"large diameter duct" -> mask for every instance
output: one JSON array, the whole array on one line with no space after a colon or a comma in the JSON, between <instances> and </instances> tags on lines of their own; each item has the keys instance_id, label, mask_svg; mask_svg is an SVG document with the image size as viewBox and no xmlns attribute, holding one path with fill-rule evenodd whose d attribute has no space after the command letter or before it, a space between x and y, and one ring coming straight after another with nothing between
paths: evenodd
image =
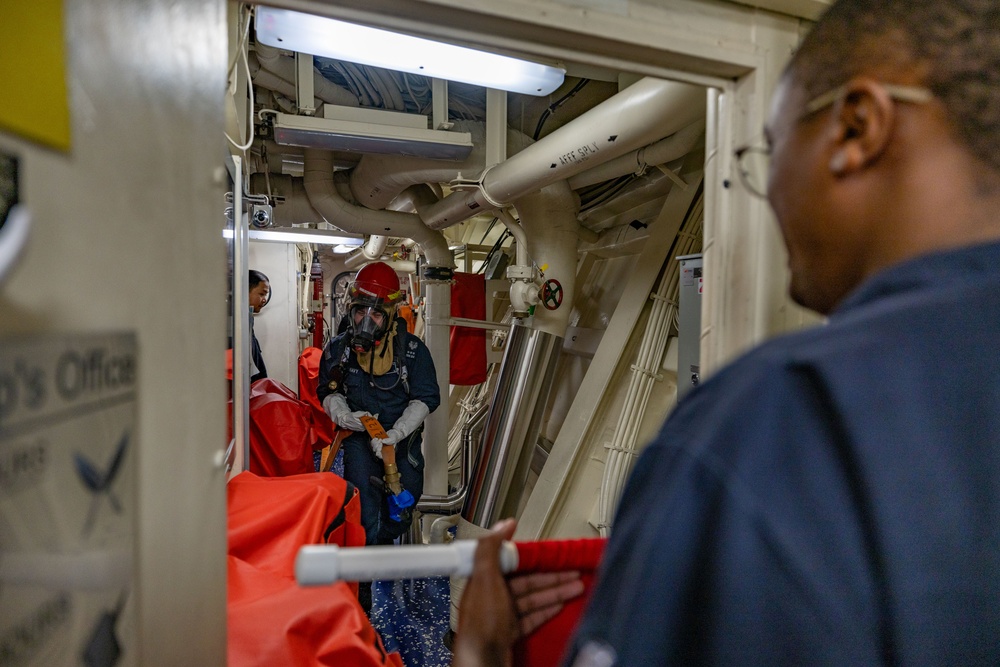
<instances>
[{"instance_id":1,"label":"large diameter duct","mask_svg":"<svg viewBox=\"0 0 1000 667\"><path fill-rule=\"evenodd\" d=\"M498 208L546 185L569 178L595 165L631 152L678 131L703 117L705 112L705 91L701 87L646 77L500 164L489 169L482 177L480 188L456 193L435 204L420 210L421 219L432 229L444 229L485 210Z\"/></svg>"},{"instance_id":2,"label":"large diameter duct","mask_svg":"<svg viewBox=\"0 0 1000 667\"><path fill-rule=\"evenodd\" d=\"M544 408L545 400L549 393L563 338L549 333L528 327L516 320L508 337L498 381L483 434L479 460L462 512L463 519L479 526L488 527L500 519L516 515L527 478Z\"/></svg>"},{"instance_id":3,"label":"large diameter duct","mask_svg":"<svg viewBox=\"0 0 1000 667\"><path fill-rule=\"evenodd\" d=\"M442 234L426 228L415 214L395 211L372 210L349 203L337 191L333 179L333 155L326 151L307 149L304 153L304 186L310 202L331 224L348 232L369 235L388 235L412 239L421 246L428 265L425 271L424 285L426 314L429 323L448 319L450 315L450 273L454 266L453 257ZM448 429L449 417L447 408L439 408L426 419L424 437L425 471L425 489L428 494L443 495L447 493L448 459ZM425 340L434 361L439 386L445 398L442 404L447 405L450 359L449 343L450 331L448 326L428 326ZM441 279L429 279L426 274L429 270L434 274L442 274Z\"/></svg>"},{"instance_id":4,"label":"large diameter duct","mask_svg":"<svg viewBox=\"0 0 1000 667\"><path fill-rule=\"evenodd\" d=\"M452 268L454 264L451 252L444 237L440 232L428 229L415 214L394 211L372 210L350 203L341 196L334 184L333 177L334 160L331 152L307 148L304 152L304 166L303 183L310 203L327 221L346 232L370 235L388 235L412 239L420 245L429 265Z\"/></svg>"},{"instance_id":5,"label":"large diameter duct","mask_svg":"<svg viewBox=\"0 0 1000 667\"><path fill-rule=\"evenodd\" d=\"M266 174L259 172L250 175L250 184L251 192L261 194L269 194L274 197L280 197L282 201L274 203L273 212L273 221L276 226L282 226L286 227L295 224L318 223L324 221L324 216L313 208L307 196L301 179L279 174Z\"/></svg>"},{"instance_id":6,"label":"large diameter duct","mask_svg":"<svg viewBox=\"0 0 1000 667\"><path fill-rule=\"evenodd\" d=\"M412 185L420 183L446 183L460 178L476 180L486 167L485 161L486 131L484 122L475 121L457 121L453 127L453 131L470 133L473 149L464 161L447 161L409 156L366 154L351 174L351 191L356 201L367 207L377 209L387 208L397 195ZM507 129L507 155L514 155L533 143L532 139L522 133Z\"/></svg>"},{"instance_id":7,"label":"large diameter duct","mask_svg":"<svg viewBox=\"0 0 1000 667\"><path fill-rule=\"evenodd\" d=\"M358 268L362 265L379 259L386 249L388 242L388 236L380 235L371 235L358 252L352 255L345 260L345 264L346 268L353 269Z\"/></svg>"}]
</instances>

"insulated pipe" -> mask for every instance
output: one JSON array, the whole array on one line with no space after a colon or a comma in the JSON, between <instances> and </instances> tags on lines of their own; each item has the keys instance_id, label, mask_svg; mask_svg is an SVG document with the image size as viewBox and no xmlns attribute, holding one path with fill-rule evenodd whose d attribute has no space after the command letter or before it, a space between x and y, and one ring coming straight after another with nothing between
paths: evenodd
<instances>
[{"instance_id":1,"label":"insulated pipe","mask_svg":"<svg viewBox=\"0 0 1000 667\"><path fill-rule=\"evenodd\" d=\"M331 224L348 232L366 234L382 234L388 232L394 236L410 238L420 245L432 274L437 270L449 275L447 279L424 278L425 314L428 321L449 319L451 306L450 273L454 266L453 257L442 234L425 227L416 215L397 211L371 210L349 203L338 193L333 180L333 155L326 151L307 149L304 154L304 186L310 202ZM447 408L433 411L425 421L424 442L425 466L425 492L442 496L447 493L448 455L447 449L449 416ZM450 352L449 347L450 332L448 326L428 326L425 340L434 361L438 384L443 395L447 397L449 385Z\"/></svg>"},{"instance_id":2,"label":"insulated pipe","mask_svg":"<svg viewBox=\"0 0 1000 667\"><path fill-rule=\"evenodd\" d=\"M454 267L453 256L442 233L426 228L416 215L394 211L372 210L349 203L338 192L333 180L333 157L331 152L307 148L304 152L304 168L303 183L308 198L313 207L330 223L347 232L369 235L390 233L394 236L410 238L420 245L429 265L450 268Z\"/></svg>"},{"instance_id":3,"label":"insulated pipe","mask_svg":"<svg viewBox=\"0 0 1000 667\"><path fill-rule=\"evenodd\" d=\"M637 173L648 167L667 163L687 155L704 136L705 122L702 118L662 140L580 173L569 179L570 188L575 190L633 173Z\"/></svg>"},{"instance_id":4,"label":"insulated pipe","mask_svg":"<svg viewBox=\"0 0 1000 667\"><path fill-rule=\"evenodd\" d=\"M359 251L349 257L345 261L345 266L350 269L354 269L364 264L377 260L381 257L387 246L389 237L384 235L374 235L373 233Z\"/></svg>"},{"instance_id":5,"label":"insulated pipe","mask_svg":"<svg viewBox=\"0 0 1000 667\"><path fill-rule=\"evenodd\" d=\"M578 199L564 180L547 186L538 192L522 197L515 202L528 242L528 254L535 265L544 271L541 281L555 287L557 282L560 295L558 308L548 309L545 299L535 307L531 323L532 328L550 333L555 336L565 336L574 300L577 260L577 251L580 226L577 220Z\"/></svg>"},{"instance_id":6,"label":"insulated pipe","mask_svg":"<svg viewBox=\"0 0 1000 667\"><path fill-rule=\"evenodd\" d=\"M485 168L485 150L486 132L484 123L472 121L456 121L452 131L470 133L474 149L465 160L458 162L416 157L369 154L364 156L351 175L351 191L356 201L367 207L378 209L386 208L395 197L411 185L425 183L446 183L460 178L476 180ZM512 155L521 151L532 143L531 138L512 129L507 130L507 155ZM434 202L424 202L425 206Z\"/></svg>"},{"instance_id":7,"label":"insulated pipe","mask_svg":"<svg viewBox=\"0 0 1000 667\"><path fill-rule=\"evenodd\" d=\"M296 63L293 57L283 55L279 49L267 46L258 42L251 56L255 57L261 68L269 72L292 86L291 100L295 98ZM330 104L355 107L359 106L359 101L356 95L348 90L333 83L314 68L313 72L314 76L314 96L323 102ZM262 87L269 88L262 83Z\"/></svg>"},{"instance_id":8,"label":"insulated pipe","mask_svg":"<svg viewBox=\"0 0 1000 667\"><path fill-rule=\"evenodd\" d=\"M498 208L544 186L576 175L591 165L616 158L667 136L703 117L705 112L705 91L702 87L651 78L644 78L485 173L478 189L461 191L419 211L424 223L432 229L443 229L458 223L484 210Z\"/></svg>"},{"instance_id":9,"label":"insulated pipe","mask_svg":"<svg viewBox=\"0 0 1000 667\"><path fill-rule=\"evenodd\" d=\"M426 266L420 282L424 298L425 333L424 339L435 365L437 380L442 396L443 407L430 414L425 421L424 449L425 459L425 479L424 490L427 494L439 496L448 494L448 471L449 467L448 442L450 415L447 407L450 390L450 336L451 328L447 323L451 316L451 267L447 267L447 277L438 277L441 266Z\"/></svg>"},{"instance_id":10,"label":"insulated pipe","mask_svg":"<svg viewBox=\"0 0 1000 667\"><path fill-rule=\"evenodd\" d=\"M266 178L264 173L257 172L251 175L250 180L251 193L268 194L268 180L270 184L270 194L275 197L279 197L283 199L273 205L273 221L275 226L290 226L294 224L317 223L322 222L325 218L313 208L307 196L301 179L279 174L269 174Z\"/></svg>"},{"instance_id":11,"label":"insulated pipe","mask_svg":"<svg viewBox=\"0 0 1000 667\"><path fill-rule=\"evenodd\" d=\"M516 251L515 256L515 266L528 266L529 259L527 253L527 238L524 230L520 223L511 216L507 209L501 209L496 212L498 218L512 234L514 238Z\"/></svg>"}]
</instances>

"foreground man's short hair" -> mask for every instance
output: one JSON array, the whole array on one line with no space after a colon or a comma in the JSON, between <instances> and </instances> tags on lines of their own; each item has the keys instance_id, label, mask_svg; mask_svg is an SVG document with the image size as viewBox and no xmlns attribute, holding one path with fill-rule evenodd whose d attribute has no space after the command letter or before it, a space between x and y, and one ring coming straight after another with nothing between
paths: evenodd
<instances>
[{"instance_id":1,"label":"foreground man's short hair","mask_svg":"<svg viewBox=\"0 0 1000 667\"><path fill-rule=\"evenodd\" d=\"M828 10L806 37L789 65L788 71L810 96L820 95L844 83L854 76L865 74L889 82L918 84L927 87L944 106L957 138L976 157L994 170L1000 171L1000 3L996 0L841 0Z\"/></svg>"}]
</instances>

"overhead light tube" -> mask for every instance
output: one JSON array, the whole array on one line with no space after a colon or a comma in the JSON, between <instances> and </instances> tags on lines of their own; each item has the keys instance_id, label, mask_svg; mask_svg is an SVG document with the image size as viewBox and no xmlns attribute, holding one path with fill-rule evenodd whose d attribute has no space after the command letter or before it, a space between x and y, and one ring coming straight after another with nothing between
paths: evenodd
<instances>
[{"instance_id":1,"label":"overhead light tube","mask_svg":"<svg viewBox=\"0 0 1000 667\"><path fill-rule=\"evenodd\" d=\"M364 239L344 236L337 236L325 230L304 229L285 229L255 230L250 228L248 236L250 240L268 242L291 243L305 243L341 246L348 246L353 249L364 244ZM232 229L223 229L223 237L229 239L233 236Z\"/></svg>"},{"instance_id":2,"label":"overhead light tube","mask_svg":"<svg viewBox=\"0 0 1000 667\"><path fill-rule=\"evenodd\" d=\"M555 91L564 81L565 69L491 53L289 10L260 6L256 10L256 35L258 42L274 47L293 51L496 89L544 97Z\"/></svg>"}]
</instances>

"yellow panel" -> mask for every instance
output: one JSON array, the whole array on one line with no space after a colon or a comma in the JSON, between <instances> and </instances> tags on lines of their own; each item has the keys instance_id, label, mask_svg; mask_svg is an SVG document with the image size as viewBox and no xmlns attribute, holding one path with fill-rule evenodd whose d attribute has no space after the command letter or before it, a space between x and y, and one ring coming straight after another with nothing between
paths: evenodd
<instances>
[{"instance_id":1,"label":"yellow panel","mask_svg":"<svg viewBox=\"0 0 1000 667\"><path fill-rule=\"evenodd\" d=\"M66 79L62 0L1 0L0 5L0 24L4 36L0 40L0 78L4 87L0 100L0 129L8 130L27 138L64 151L70 148L70 121Z\"/></svg>"}]
</instances>

